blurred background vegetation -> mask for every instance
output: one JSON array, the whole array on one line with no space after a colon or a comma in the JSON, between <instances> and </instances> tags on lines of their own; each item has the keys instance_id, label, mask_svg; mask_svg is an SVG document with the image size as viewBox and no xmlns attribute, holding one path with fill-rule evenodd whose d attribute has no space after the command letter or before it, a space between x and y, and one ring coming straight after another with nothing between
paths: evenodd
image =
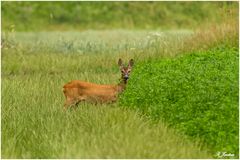
<instances>
[{"instance_id":1,"label":"blurred background vegetation","mask_svg":"<svg viewBox=\"0 0 240 160\"><path fill-rule=\"evenodd\" d=\"M117 29L121 28L128 29L179 29L183 28L188 29L192 29L210 23L219 23L223 21L231 14L238 20L238 14L236 14L238 10L238 2L12 2L2 2L2 30L28 31L71 30L102 29Z\"/></svg>"}]
</instances>

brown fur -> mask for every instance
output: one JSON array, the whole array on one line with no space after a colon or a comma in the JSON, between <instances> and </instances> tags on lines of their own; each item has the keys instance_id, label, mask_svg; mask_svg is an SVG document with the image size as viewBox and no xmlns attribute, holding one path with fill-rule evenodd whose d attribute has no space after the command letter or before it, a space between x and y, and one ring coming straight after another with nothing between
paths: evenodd
<instances>
[{"instance_id":1,"label":"brown fur","mask_svg":"<svg viewBox=\"0 0 240 160\"><path fill-rule=\"evenodd\" d=\"M129 75L130 72L126 72L129 71L131 68L133 64L133 60L130 60L129 64L127 68L122 66L122 61L120 58L118 63L122 72L122 76L121 81L118 85L101 85L82 81L76 80L74 80L68 83L63 86L63 92L66 98L66 100L64 106L65 109L82 101L84 101L94 103L108 103L115 102L117 99L118 94L122 92L125 88L128 79L124 79L124 75L130 76ZM124 73L125 69L126 71L125 75Z\"/></svg>"}]
</instances>

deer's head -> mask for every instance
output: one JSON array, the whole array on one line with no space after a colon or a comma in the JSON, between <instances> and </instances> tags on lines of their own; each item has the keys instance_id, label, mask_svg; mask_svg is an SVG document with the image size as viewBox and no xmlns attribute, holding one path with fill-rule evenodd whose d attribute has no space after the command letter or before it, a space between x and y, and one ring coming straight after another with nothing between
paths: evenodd
<instances>
[{"instance_id":1,"label":"deer's head","mask_svg":"<svg viewBox=\"0 0 240 160\"><path fill-rule=\"evenodd\" d=\"M122 74L122 78L126 83L128 79L132 68L134 61L133 63L133 59L130 60L128 64L128 66L124 66L123 63L122 59L120 58L118 62L118 64L120 68L120 70Z\"/></svg>"}]
</instances>

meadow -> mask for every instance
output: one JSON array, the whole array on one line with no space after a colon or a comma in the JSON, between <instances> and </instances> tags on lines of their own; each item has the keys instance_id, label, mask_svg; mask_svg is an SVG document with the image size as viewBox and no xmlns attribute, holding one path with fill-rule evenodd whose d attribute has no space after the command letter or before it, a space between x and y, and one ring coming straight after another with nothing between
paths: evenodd
<instances>
[{"instance_id":1,"label":"meadow","mask_svg":"<svg viewBox=\"0 0 240 160\"><path fill-rule=\"evenodd\" d=\"M150 31L135 31L114 30L110 31L89 31L78 33L71 32L59 33L36 32L28 33L11 33L5 34L2 55L2 158L9 158L210 158L215 156L211 146L203 141L201 135L205 135L195 129L197 136L188 129L183 127L186 132L173 128L169 124L181 125L179 118L188 117L183 124L199 125L204 123L201 118L196 122L187 120L194 116L193 112L207 111L212 118L211 110L204 108L194 111L189 108L207 102L206 98L199 104L190 104L194 93L194 85L192 91L186 92L186 88L189 84L202 85L188 76L201 80L204 86L208 76L202 77L204 71L197 69L201 73L199 79L195 70L184 69L192 66L191 62L199 62L193 58L184 57L174 60L178 50L187 50L183 47L194 34L190 31L174 31L170 32ZM77 110L64 112L63 107L64 97L62 91L62 86L71 80L76 79L102 84L115 84L119 83L120 73L117 64L118 58L123 58L126 63L132 57L135 61L135 68L126 93L121 96L120 104L103 105L79 104ZM225 114L223 123L234 122L234 126L229 151L236 151L237 125L235 116L231 119L225 118L233 113L237 116L237 88L236 77L237 73L236 56L237 50L225 47L221 50L232 51L222 59L230 59L223 64L230 68L232 64L235 70L217 71L211 70L217 65L224 68L221 63L221 58L215 60L216 64L211 61L206 61L213 51L213 57L222 55L211 50L205 53L197 53L204 56L199 60L206 59L205 63L210 66L211 73L205 73L217 78L224 78L216 86L211 83L216 89L221 90L221 85L227 81L225 76L233 76L234 83L230 82L235 89L229 96L235 96L235 103L231 104L231 98L226 102L221 102L210 101L207 105L214 106L221 103L223 107L219 114ZM150 110L150 115L138 110L145 106ZM189 99L182 99L178 105L176 101L181 96L188 95ZM217 96L228 94L228 89L225 93L212 91ZM212 137L213 144L224 140ZM136 105L136 111L124 109ZM199 99L203 98L204 94L199 91ZM177 87L183 81L187 86ZM180 78L173 82L172 76ZM218 131L217 126L213 128L214 133ZM185 135L192 135L196 138L192 139ZM178 80L186 76L186 80ZM210 121L207 117L204 122ZM183 125L191 129L191 126ZM157 118L158 121L151 121ZM225 132L220 132L226 136ZM157 94L158 90L162 93ZM231 106L234 107L230 112ZM161 118L166 116L165 120ZM214 120L220 123L218 119ZM217 148L221 150L226 148Z\"/></svg>"},{"instance_id":2,"label":"meadow","mask_svg":"<svg viewBox=\"0 0 240 160\"><path fill-rule=\"evenodd\" d=\"M3 29L1 42L1 75L2 79L1 88L1 158L8 158L239 158L239 115L238 100L239 96L238 75L239 68L238 27L236 10L230 8L237 8L235 3L203 3L199 4L192 2L187 5L180 3L173 5L166 3L146 3L146 9L141 8L139 3L87 3L75 6L75 2L65 3L56 2L56 10L51 14L53 4L46 2L45 6L40 2L4 2L2 6L3 14ZM63 85L72 80L81 80L101 84L118 84L121 75L117 62L120 57L126 64L130 59L134 59L134 66L126 89L117 102L112 104L99 104L79 103L76 110L70 109L64 112L63 105L65 98L62 91ZM148 23L139 24L145 17L150 17ZM130 8L135 8L127 18L123 11L129 12ZM79 11L87 16L76 19ZM109 12L118 7L122 8L121 12ZM109 11L108 16L102 16L102 11ZM97 14L100 21L92 22ZM229 8L231 13L219 12ZM179 16L169 21L177 12ZM224 152L233 156L221 156ZM158 24L160 18L162 23L160 29ZM141 9L145 14L138 14ZM94 8L96 12L88 12ZM121 17L121 21L113 17ZM157 10L160 5L162 10ZM64 6L64 10L58 9ZM24 19L27 23L22 23Z\"/></svg>"},{"instance_id":3,"label":"meadow","mask_svg":"<svg viewBox=\"0 0 240 160\"><path fill-rule=\"evenodd\" d=\"M60 35L57 33L15 33L8 35L6 48L2 50L2 157L5 158L195 158L199 157L206 158L211 157L206 148L202 149L203 144L199 142L190 140L184 136L162 123L153 123L138 113L120 108L117 104L107 105L103 105L80 104L77 110L64 112L63 107L64 97L62 91L62 86L70 80L77 79L103 84L117 84L120 77L120 72L117 65L118 58L121 57L126 61L130 58L134 58L134 50L151 50L155 47L144 46L147 37L151 37L153 33L149 32L132 32L132 37L129 31L120 31L100 32L84 32L78 35L78 33L63 33ZM174 37L188 37L190 33L184 31L179 33L162 33L166 38L177 39ZM77 53L70 53L68 49L64 52L57 53L59 47L69 47L63 43L70 44L74 41L73 51ZM83 38L96 40L91 42L93 50L86 41L83 45L81 41ZM102 41L100 42L96 39L99 35L103 35ZM100 49L104 46L110 46L108 51ZM120 40L112 41L115 34ZM83 48L82 53L78 53L79 48ZM61 43L60 42L67 38L71 38ZM136 64L140 61L135 57ZM86 45L88 50L84 50L84 45ZM124 36L123 33L130 36L128 37ZM47 39L50 34L51 39ZM92 49L95 54L91 54ZM118 41L122 41L119 45ZM150 43L154 46L154 42ZM179 42L182 40L178 38Z\"/></svg>"},{"instance_id":4,"label":"meadow","mask_svg":"<svg viewBox=\"0 0 240 160\"><path fill-rule=\"evenodd\" d=\"M163 2L159 1L153 2L89 2L51 2L13 2L2 2L2 27L4 30L13 29L20 31L54 31L58 30L65 31L74 30L76 31L89 29L89 28L98 30L118 29L126 28L127 29L162 29L166 30L171 29L193 29L207 23L221 23L226 17L225 11L236 10L238 3L234 2L193 2Z\"/></svg>"}]
</instances>

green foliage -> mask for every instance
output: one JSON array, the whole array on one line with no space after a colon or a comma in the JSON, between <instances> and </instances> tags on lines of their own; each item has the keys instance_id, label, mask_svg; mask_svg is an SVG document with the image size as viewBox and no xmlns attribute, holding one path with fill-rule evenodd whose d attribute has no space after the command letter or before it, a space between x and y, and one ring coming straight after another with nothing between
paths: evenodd
<instances>
[{"instance_id":1,"label":"green foliage","mask_svg":"<svg viewBox=\"0 0 240 160\"><path fill-rule=\"evenodd\" d=\"M148 56L157 45L151 46L149 42L143 40L146 36L147 32L113 31L90 31L80 33L73 32L57 33L42 32L38 33L16 33L7 38L10 44L2 48L2 83L1 98L2 102L1 113L1 129L2 133L1 141L2 145L1 154L1 158L118 158L210 158L213 156L207 152L207 148L202 149L202 144L196 139L192 141L185 136L176 132L161 122L154 124L134 111L120 108L117 104L109 105L94 105L81 103L76 110L63 111L63 105L65 98L62 91L62 86L69 81L76 79L93 82L99 84L117 84L120 76L120 72L117 65L117 61L120 56L126 61L133 57L132 52L127 52L130 54L118 54L131 48L142 49L146 49ZM176 38L179 33L167 34L168 39L163 40L171 40ZM78 42L73 44L73 49L66 47L73 42ZM94 45L85 44L84 40ZM142 42L138 45L139 40ZM97 36L101 35L101 39Z\"/></svg>"},{"instance_id":2,"label":"green foliage","mask_svg":"<svg viewBox=\"0 0 240 160\"><path fill-rule=\"evenodd\" d=\"M136 109L141 111L152 119L157 120L161 119L170 125L175 127L186 134L192 137L200 137L207 144L211 147L214 154L218 151L223 152L234 153L237 158L238 156L239 144L238 109L239 88L238 83L238 48L224 45L219 45L218 47L204 51L197 51L188 55L184 55L173 59L160 59L142 62L137 62L128 84L127 89L121 97L120 104L126 107Z\"/></svg>"},{"instance_id":3,"label":"green foliage","mask_svg":"<svg viewBox=\"0 0 240 160\"><path fill-rule=\"evenodd\" d=\"M229 10L238 10L238 6L237 2L2 2L2 27L4 30L8 30L13 27L18 31L30 31L46 30L87 29L101 29L124 28L133 29L135 28L148 29L165 28L163 29L176 28L195 28L204 23L224 21ZM236 18L238 16L237 12L232 15Z\"/></svg>"}]
</instances>

